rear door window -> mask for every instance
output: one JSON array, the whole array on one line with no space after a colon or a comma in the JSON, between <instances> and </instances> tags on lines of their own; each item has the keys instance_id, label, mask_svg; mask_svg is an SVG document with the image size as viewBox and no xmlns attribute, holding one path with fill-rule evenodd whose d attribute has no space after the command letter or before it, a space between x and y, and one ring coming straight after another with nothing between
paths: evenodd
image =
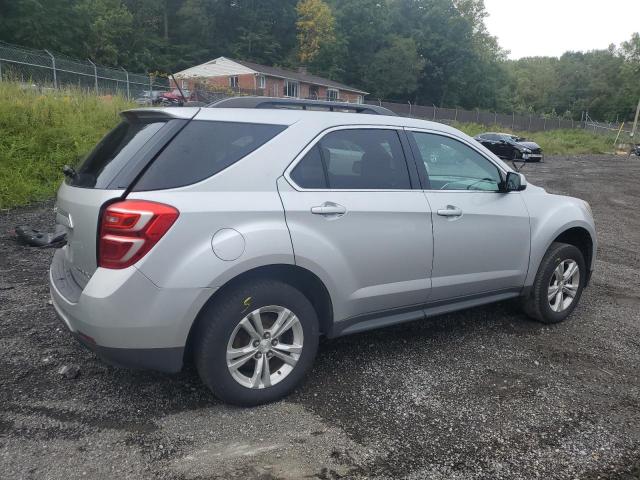
<instances>
[{"instance_id":1,"label":"rear door window","mask_svg":"<svg viewBox=\"0 0 640 480\"><path fill-rule=\"evenodd\" d=\"M332 132L323 137L319 144L323 161L326 167L329 189L410 189L411 185L407 165L398 134L395 130L387 129L346 129Z\"/></svg>"},{"instance_id":2,"label":"rear door window","mask_svg":"<svg viewBox=\"0 0 640 480\"><path fill-rule=\"evenodd\" d=\"M212 176L235 163L267 142L286 129L286 126L278 125L230 122L199 121L195 120L189 123L165 148L152 163L134 187L135 191L166 189L189 185Z\"/></svg>"},{"instance_id":3,"label":"rear door window","mask_svg":"<svg viewBox=\"0 0 640 480\"><path fill-rule=\"evenodd\" d=\"M73 186L85 188L106 189L111 182L140 149L146 143L165 125L166 121L127 121L122 122L104 137L85 158L77 170L77 174L72 178L68 178L64 181Z\"/></svg>"}]
</instances>

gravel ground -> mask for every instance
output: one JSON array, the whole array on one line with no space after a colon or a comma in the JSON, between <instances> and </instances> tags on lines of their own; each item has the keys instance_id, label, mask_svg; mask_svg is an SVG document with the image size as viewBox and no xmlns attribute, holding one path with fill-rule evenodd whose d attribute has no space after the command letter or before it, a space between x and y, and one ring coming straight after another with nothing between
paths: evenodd
<instances>
[{"instance_id":1,"label":"gravel ground","mask_svg":"<svg viewBox=\"0 0 640 480\"><path fill-rule=\"evenodd\" d=\"M576 195L592 203L600 241L596 274L570 320L551 327L529 321L509 302L321 343L316 365L306 383L285 401L249 410L222 405L204 389L192 368L175 376L111 368L77 345L57 319L48 299L47 271L52 251L18 246L10 230L19 223L49 229L53 220L50 203L0 214L0 478L81 478L274 479L402 478L413 479L539 478L640 478L640 349L639 276L640 214L638 209L640 161L610 156L550 157L546 163L527 165L523 171L530 181L556 193ZM80 376L70 379L57 373L63 365L80 365Z\"/></svg>"}]
</instances>

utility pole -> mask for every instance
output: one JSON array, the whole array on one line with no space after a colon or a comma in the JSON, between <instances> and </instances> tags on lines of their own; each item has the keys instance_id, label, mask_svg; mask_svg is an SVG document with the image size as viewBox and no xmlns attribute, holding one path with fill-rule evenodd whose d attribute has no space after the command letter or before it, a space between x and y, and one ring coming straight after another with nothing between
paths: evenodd
<instances>
[{"instance_id":1,"label":"utility pole","mask_svg":"<svg viewBox=\"0 0 640 480\"><path fill-rule=\"evenodd\" d=\"M639 115L640 115L640 98L636 109L634 121L631 133L632 140L633 138L637 127Z\"/></svg>"}]
</instances>

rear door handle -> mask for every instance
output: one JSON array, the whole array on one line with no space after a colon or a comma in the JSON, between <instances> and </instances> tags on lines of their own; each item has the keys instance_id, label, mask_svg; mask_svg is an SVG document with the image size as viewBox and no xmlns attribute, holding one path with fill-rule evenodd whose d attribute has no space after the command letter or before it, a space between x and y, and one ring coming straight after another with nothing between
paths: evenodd
<instances>
[{"instance_id":1,"label":"rear door handle","mask_svg":"<svg viewBox=\"0 0 640 480\"><path fill-rule=\"evenodd\" d=\"M437 210L437 214L441 216L450 217L458 217L462 215L463 211L459 208L451 205L447 205L447 208Z\"/></svg>"},{"instance_id":2,"label":"rear door handle","mask_svg":"<svg viewBox=\"0 0 640 480\"><path fill-rule=\"evenodd\" d=\"M326 202L319 206L315 206L311 207L311 213L319 215L336 215L338 216L346 214L346 209L344 206L330 202Z\"/></svg>"}]
</instances>

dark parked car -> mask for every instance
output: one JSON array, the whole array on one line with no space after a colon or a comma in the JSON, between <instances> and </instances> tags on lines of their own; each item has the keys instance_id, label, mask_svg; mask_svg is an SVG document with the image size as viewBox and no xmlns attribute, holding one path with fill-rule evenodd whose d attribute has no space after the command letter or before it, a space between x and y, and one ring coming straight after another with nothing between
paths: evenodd
<instances>
[{"instance_id":1,"label":"dark parked car","mask_svg":"<svg viewBox=\"0 0 640 480\"><path fill-rule=\"evenodd\" d=\"M540 146L534 142L528 141L524 138L509 134L489 132L476 135L475 139L499 157L503 159L512 160L520 159L526 161L544 161L544 157Z\"/></svg>"}]
</instances>

